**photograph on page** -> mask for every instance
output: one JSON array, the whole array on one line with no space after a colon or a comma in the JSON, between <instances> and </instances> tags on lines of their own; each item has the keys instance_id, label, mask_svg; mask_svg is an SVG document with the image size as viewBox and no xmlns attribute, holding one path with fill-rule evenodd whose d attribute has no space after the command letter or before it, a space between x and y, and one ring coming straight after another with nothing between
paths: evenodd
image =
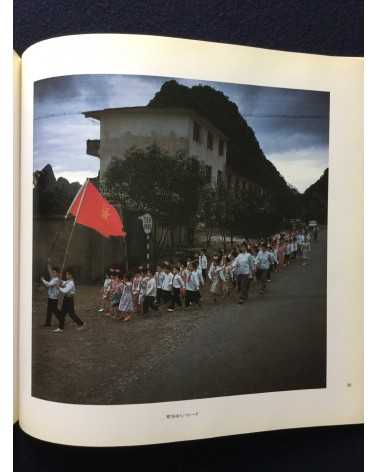
<instances>
[{"instance_id":1,"label":"photograph on page","mask_svg":"<svg viewBox=\"0 0 378 472\"><path fill-rule=\"evenodd\" d=\"M90 74L47 78L34 82L33 151L33 286L32 319L32 396L44 400L71 404L112 405L163 402L308 389L327 388L327 233L329 126L330 96L327 92L154 76Z\"/></svg>"}]
</instances>

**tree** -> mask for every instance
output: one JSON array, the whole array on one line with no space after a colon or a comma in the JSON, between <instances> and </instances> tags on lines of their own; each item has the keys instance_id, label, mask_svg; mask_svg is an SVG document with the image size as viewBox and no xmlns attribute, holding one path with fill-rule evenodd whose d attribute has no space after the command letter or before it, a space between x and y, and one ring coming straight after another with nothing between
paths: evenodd
<instances>
[{"instance_id":1,"label":"tree","mask_svg":"<svg viewBox=\"0 0 378 472\"><path fill-rule=\"evenodd\" d=\"M103 187L106 194L129 209L141 212L150 212L154 218L163 228L160 239L155 243L159 246L163 244L166 234L170 231L172 240L175 229L180 226L190 228L194 227L198 220L200 192L205 184L204 172L198 160L186 157L181 153L174 155L169 154L156 145L152 145L146 149L134 148L128 149L122 158L113 157L105 173Z\"/></svg>"},{"instance_id":2,"label":"tree","mask_svg":"<svg viewBox=\"0 0 378 472\"><path fill-rule=\"evenodd\" d=\"M201 190L200 198L200 202L198 216L198 223L202 226L205 231L206 243L206 249L211 245L211 241L212 237L215 233L217 228L217 209L216 190L210 185L205 185Z\"/></svg>"}]
</instances>

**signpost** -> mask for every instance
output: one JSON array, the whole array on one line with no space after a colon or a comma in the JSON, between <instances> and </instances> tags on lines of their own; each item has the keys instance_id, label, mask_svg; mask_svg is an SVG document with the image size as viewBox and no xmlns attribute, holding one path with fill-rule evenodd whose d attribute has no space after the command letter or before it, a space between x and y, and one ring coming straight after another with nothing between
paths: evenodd
<instances>
[{"instance_id":1,"label":"signpost","mask_svg":"<svg viewBox=\"0 0 378 472\"><path fill-rule=\"evenodd\" d=\"M138 218L142 221L143 229L146 235L146 251L147 269L150 269L150 235L152 231L153 221L152 216L148 213L147 213L143 215Z\"/></svg>"}]
</instances>

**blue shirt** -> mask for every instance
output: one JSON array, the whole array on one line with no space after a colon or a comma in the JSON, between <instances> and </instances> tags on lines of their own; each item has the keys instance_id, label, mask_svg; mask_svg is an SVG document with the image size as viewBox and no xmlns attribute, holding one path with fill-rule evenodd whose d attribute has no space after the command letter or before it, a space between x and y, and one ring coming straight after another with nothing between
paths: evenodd
<instances>
[{"instance_id":1,"label":"blue shirt","mask_svg":"<svg viewBox=\"0 0 378 472\"><path fill-rule=\"evenodd\" d=\"M272 255L267 251L262 251L260 250L256 257L255 261L258 268L264 270L268 270L270 267L270 265L273 261Z\"/></svg>"},{"instance_id":2,"label":"blue shirt","mask_svg":"<svg viewBox=\"0 0 378 472\"><path fill-rule=\"evenodd\" d=\"M235 269L237 275L251 275L254 267L254 259L252 255L250 253L246 252L247 253L241 253L237 256L233 262Z\"/></svg>"}]
</instances>

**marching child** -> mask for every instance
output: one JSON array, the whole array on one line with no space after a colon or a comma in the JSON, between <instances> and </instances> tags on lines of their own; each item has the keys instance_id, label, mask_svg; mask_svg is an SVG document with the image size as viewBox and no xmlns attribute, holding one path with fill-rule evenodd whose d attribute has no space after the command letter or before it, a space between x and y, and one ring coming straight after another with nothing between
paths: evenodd
<instances>
[{"instance_id":1,"label":"marching child","mask_svg":"<svg viewBox=\"0 0 378 472\"><path fill-rule=\"evenodd\" d=\"M203 287L204 287L205 281L204 277L203 276L203 272L201 267L198 263L197 268L198 277L200 284L200 288Z\"/></svg>"},{"instance_id":2,"label":"marching child","mask_svg":"<svg viewBox=\"0 0 378 472\"><path fill-rule=\"evenodd\" d=\"M66 280L62 282L61 287L59 287L59 291L64 295L63 300L61 311L60 313L59 326L54 332L59 333L64 331L65 317L68 314L73 321L77 324L77 329L79 330L83 328L84 324L82 320L78 316L75 311L74 302L74 297L76 290L73 274L71 271L67 270L66 273Z\"/></svg>"},{"instance_id":3,"label":"marching child","mask_svg":"<svg viewBox=\"0 0 378 472\"><path fill-rule=\"evenodd\" d=\"M181 293L185 286L184 280L182 278L180 274L179 268L175 267L173 269L172 288L172 292L171 303L168 309L168 311L173 312L176 304L181 307L182 306L181 297Z\"/></svg>"},{"instance_id":4,"label":"marching child","mask_svg":"<svg viewBox=\"0 0 378 472\"><path fill-rule=\"evenodd\" d=\"M290 262L291 247L290 242L291 241L287 240L285 246L284 266L288 266Z\"/></svg>"},{"instance_id":5,"label":"marching child","mask_svg":"<svg viewBox=\"0 0 378 472\"><path fill-rule=\"evenodd\" d=\"M267 282L271 282L271 276L276 263L276 256L271 244L268 244L267 247L267 253L269 254L270 258L270 265L267 274Z\"/></svg>"},{"instance_id":6,"label":"marching child","mask_svg":"<svg viewBox=\"0 0 378 472\"><path fill-rule=\"evenodd\" d=\"M210 291L213 297L214 303L217 303L217 298L222 292L223 284L224 280L225 282L224 269L220 261L219 256L214 256L208 275L209 279L211 282Z\"/></svg>"},{"instance_id":7,"label":"marching child","mask_svg":"<svg viewBox=\"0 0 378 472\"><path fill-rule=\"evenodd\" d=\"M199 268L201 269L202 273L202 277L205 283L207 276L208 262L205 249L201 249L201 252L198 260L199 262Z\"/></svg>"},{"instance_id":8,"label":"marching child","mask_svg":"<svg viewBox=\"0 0 378 472\"><path fill-rule=\"evenodd\" d=\"M41 281L47 289L47 301L46 318L45 322L44 327L51 327L52 315L54 314L59 321L60 317L60 313L58 307L58 300L60 292L59 290L60 282L59 271L57 267L51 267L50 263L47 264L50 279L48 281L41 276Z\"/></svg>"},{"instance_id":9,"label":"marching child","mask_svg":"<svg viewBox=\"0 0 378 472\"><path fill-rule=\"evenodd\" d=\"M147 276L148 280L147 281L143 307L143 311L146 315L151 307L154 310L158 310L158 306L156 305L155 300L157 296L157 292L156 279L154 275L153 277L151 271L147 271Z\"/></svg>"},{"instance_id":10,"label":"marching child","mask_svg":"<svg viewBox=\"0 0 378 472\"><path fill-rule=\"evenodd\" d=\"M185 284L187 276L189 272L185 265L186 264L181 263L179 267L179 273Z\"/></svg>"},{"instance_id":11,"label":"marching child","mask_svg":"<svg viewBox=\"0 0 378 472\"><path fill-rule=\"evenodd\" d=\"M307 265L309 257L309 253L311 249L311 243L310 245L311 238L309 234L308 234L304 236L304 241L302 244L302 265L305 266Z\"/></svg>"},{"instance_id":12,"label":"marching child","mask_svg":"<svg viewBox=\"0 0 378 472\"><path fill-rule=\"evenodd\" d=\"M172 290L172 285L173 275L171 271L170 267L167 263L164 268L165 276L162 287L162 295L163 303L166 304L170 302L171 302Z\"/></svg>"},{"instance_id":13,"label":"marching child","mask_svg":"<svg viewBox=\"0 0 378 472\"><path fill-rule=\"evenodd\" d=\"M189 272L186 283L185 306L188 307L194 303L200 306L200 283L197 270L197 264L193 261L189 266Z\"/></svg>"},{"instance_id":14,"label":"marching child","mask_svg":"<svg viewBox=\"0 0 378 472\"><path fill-rule=\"evenodd\" d=\"M142 268L139 268L135 274L132 283L132 289L133 299L134 309L136 312L140 312L141 308L139 304L140 285L142 280L142 276L141 272Z\"/></svg>"},{"instance_id":15,"label":"marching child","mask_svg":"<svg viewBox=\"0 0 378 472\"><path fill-rule=\"evenodd\" d=\"M160 265L157 265L155 275L154 277L156 282L156 301L157 305L160 305L162 300L162 286L164 281L165 275L164 271Z\"/></svg>"},{"instance_id":16,"label":"marching child","mask_svg":"<svg viewBox=\"0 0 378 472\"><path fill-rule=\"evenodd\" d=\"M140 306L140 310L143 315L144 312L143 308L144 306L144 301L147 285L148 279L149 281L149 276L147 275L148 271L143 270L141 276L140 288L139 292L138 301L138 305Z\"/></svg>"},{"instance_id":17,"label":"marching child","mask_svg":"<svg viewBox=\"0 0 378 472\"><path fill-rule=\"evenodd\" d=\"M298 243L297 238L295 235L293 238L293 259L296 259L298 252Z\"/></svg>"},{"instance_id":18,"label":"marching child","mask_svg":"<svg viewBox=\"0 0 378 472\"><path fill-rule=\"evenodd\" d=\"M224 261L224 275L223 292L228 298L231 294L233 286L233 268L231 259L229 256L225 256Z\"/></svg>"},{"instance_id":19,"label":"marching child","mask_svg":"<svg viewBox=\"0 0 378 472\"><path fill-rule=\"evenodd\" d=\"M115 317L118 315L118 308L123 290L123 285L122 281L120 277L120 270L113 270L112 279L109 296L110 300L110 311L105 315Z\"/></svg>"},{"instance_id":20,"label":"marching child","mask_svg":"<svg viewBox=\"0 0 378 472\"><path fill-rule=\"evenodd\" d=\"M260 285L260 294L264 294L266 289L266 284L269 270L271 265L273 261L272 256L268 251L265 242L261 247L261 249L257 255L255 261L256 266L260 273L259 281Z\"/></svg>"},{"instance_id":21,"label":"marching child","mask_svg":"<svg viewBox=\"0 0 378 472\"><path fill-rule=\"evenodd\" d=\"M109 310L109 296L111 285L112 280L110 276L109 272L106 272L103 286L100 292L101 294L101 304L99 310L98 308L98 312L104 312L104 311L108 312Z\"/></svg>"},{"instance_id":22,"label":"marching child","mask_svg":"<svg viewBox=\"0 0 378 472\"><path fill-rule=\"evenodd\" d=\"M278 249L277 254L278 252L278 260L277 271L280 272L284 266L285 260L286 245L285 244L284 239L281 238L279 241Z\"/></svg>"},{"instance_id":23,"label":"marching child","mask_svg":"<svg viewBox=\"0 0 378 472\"><path fill-rule=\"evenodd\" d=\"M123 288L121 297L119 303L120 321L129 321L131 318L134 311L134 307L132 289L132 274L126 274L123 279Z\"/></svg>"}]
</instances>

